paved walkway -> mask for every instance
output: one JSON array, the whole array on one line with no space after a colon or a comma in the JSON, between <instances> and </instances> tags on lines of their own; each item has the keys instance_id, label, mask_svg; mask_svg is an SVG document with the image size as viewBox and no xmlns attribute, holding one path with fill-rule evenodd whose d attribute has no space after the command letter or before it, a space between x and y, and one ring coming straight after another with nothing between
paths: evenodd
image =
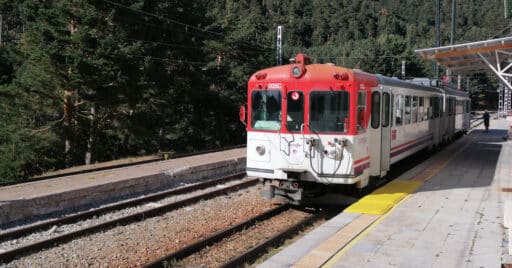
<instances>
[{"instance_id":1,"label":"paved walkway","mask_svg":"<svg viewBox=\"0 0 512 268\"><path fill-rule=\"evenodd\" d=\"M95 205L99 202L111 202L127 196L145 194L164 188L174 187L183 183L191 183L209 177L228 175L244 171L246 164L246 152L245 148L192 156L125 167L68 176L8 186L0 187L0 231L4 226L15 225L19 221L31 221L38 217L45 217L54 212L60 212L66 210L79 211Z\"/></svg>"},{"instance_id":2,"label":"paved walkway","mask_svg":"<svg viewBox=\"0 0 512 268\"><path fill-rule=\"evenodd\" d=\"M504 141L503 137L507 135L506 128L508 124L505 120L492 122L495 129L487 133L476 129L477 137L436 174L432 177L415 193L398 206L367 234L343 254L335 257L327 266L340 267L500 267L504 248L503 240L507 236L503 225L504 202L506 193L502 192L502 187L512 182L512 173L510 169L512 162L511 141Z\"/></svg>"}]
</instances>

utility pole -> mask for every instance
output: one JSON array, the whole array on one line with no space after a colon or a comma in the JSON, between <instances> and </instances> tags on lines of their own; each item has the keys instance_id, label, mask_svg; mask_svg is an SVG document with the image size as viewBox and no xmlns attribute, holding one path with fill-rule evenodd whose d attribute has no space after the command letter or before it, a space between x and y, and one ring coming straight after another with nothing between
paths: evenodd
<instances>
[{"instance_id":1,"label":"utility pole","mask_svg":"<svg viewBox=\"0 0 512 268\"><path fill-rule=\"evenodd\" d=\"M404 60L402 60L402 64L401 69L402 80L405 80L405 65L406 61Z\"/></svg>"},{"instance_id":2,"label":"utility pole","mask_svg":"<svg viewBox=\"0 0 512 268\"><path fill-rule=\"evenodd\" d=\"M452 4L451 9L452 10L451 15L451 28L450 41L450 45L453 45L454 43L455 28L456 22L456 0L452 0ZM451 71L448 69L446 69L446 74L449 78L451 82L452 80L451 75ZM459 82L458 80L459 85L458 88L460 88L460 75L459 78Z\"/></svg>"},{"instance_id":3,"label":"utility pole","mask_svg":"<svg viewBox=\"0 0 512 268\"><path fill-rule=\"evenodd\" d=\"M3 15L0 15L0 45L2 45L2 41L3 25Z\"/></svg>"},{"instance_id":4,"label":"utility pole","mask_svg":"<svg viewBox=\"0 0 512 268\"><path fill-rule=\"evenodd\" d=\"M436 4L435 9L436 9L435 14L435 46L438 47L440 46L440 0L436 0ZM439 67L436 63L435 68L435 78L436 80L439 79Z\"/></svg>"},{"instance_id":5,"label":"utility pole","mask_svg":"<svg viewBox=\"0 0 512 268\"><path fill-rule=\"evenodd\" d=\"M282 65L282 32L283 26L278 26L277 29L277 37L276 42L277 40L276 47L276 65L278 66Z\"/></svg>"},{"instance_id":6,"label":"utility pole","mask_svg":"<svg viewBox=\"0 0 512 268\"><path fill-rule=\"evenodd\" d=\"M504 0L504 18L508 18L508 1L510 0Z\"/></svg>"},{"instance_id":7,"label":"utility pole","mask_svg":"<svg viewBox=\"0 0 512 268\"><path fill-rule=\"evenodd\" d=\"M456 0L452 0L452 5L451 22L451 32L450 45L453 45L454 43L454 38L456 22Z\"/></svg>"}]
</instances>

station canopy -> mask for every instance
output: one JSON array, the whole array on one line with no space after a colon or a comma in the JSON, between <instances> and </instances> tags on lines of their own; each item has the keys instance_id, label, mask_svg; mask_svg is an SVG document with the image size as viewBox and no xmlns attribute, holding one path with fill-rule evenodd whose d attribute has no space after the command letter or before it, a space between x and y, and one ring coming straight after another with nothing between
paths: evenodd
<instances>
[{"instance_id":1,"label":"station canopy","mask_svg":"<svg viewBox=\"0 0 512 268\"><path fill-rule=\"evenodd\" d=\"M511 83L509 82L512 77L512 37L501 38L461 44L414 50L425 60L432 60L436 61L438 65L443 66L449 70L452 75L466 75L474 73L484 73L491 72L497 75L504 84L510 89L512 89Z\"/></svg>"}]
</instances>

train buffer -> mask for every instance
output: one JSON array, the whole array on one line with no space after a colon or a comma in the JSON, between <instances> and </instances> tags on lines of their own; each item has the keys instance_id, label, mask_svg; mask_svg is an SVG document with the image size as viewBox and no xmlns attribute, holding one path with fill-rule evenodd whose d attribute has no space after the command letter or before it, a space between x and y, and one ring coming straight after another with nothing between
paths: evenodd
<instances>
[{"instance_id":1,"label":"train buffer","mask_svg":"<svg viewBox=\"0 0 512 268\"><path fill-rule=\"evenodd\" d=\"M483 131L481 126L447 147L431 158L397 178L400 182L372 193L366 199L366 204L356 203L264 262L259 267L512 267L512 237L512 140L502 139L508 135L510 124L506 119L491 120L491 130L487 133Z\"/></svg>"}]
</instances>

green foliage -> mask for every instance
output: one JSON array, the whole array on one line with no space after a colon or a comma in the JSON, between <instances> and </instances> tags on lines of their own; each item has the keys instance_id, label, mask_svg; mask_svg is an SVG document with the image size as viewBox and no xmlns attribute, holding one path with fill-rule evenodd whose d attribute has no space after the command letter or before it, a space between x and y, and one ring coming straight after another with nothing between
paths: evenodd
<instances>
[{"instance_id":1,"label":"green foliage","mask_svg":"<svg viewBox=\"0 0 512 268\"><path fill-rule=\"evenodd\" d=\"M390 76L401 76L401 62L406 61L406 76L432 76L434 66L419 59L412 50L434 46L434 1L304 0L198 0L194 1L88 0L9 1L0 0L0 12L3 16L2 44L0 51L0 180L16 180L49 170L96 161L103 161L129 156L151 154L160 151L191 151L240 144L245 141L245 132L237 117L238 106L246 101L246 83L250 73L275 64L275 32L278 25L284 26L284 61L300 52L307 53L317 62L333 62L340 65ZM499 17L502 2L492 0L470 0L458 4L456 39L459 43L506 35L510 21ZM442 1L441 44L448 44L450 1ZM493 105L482 87L472 92L478 106ZM495 83L484 77L474 77L474 83Z\"/></svg>"}]
</instances>

